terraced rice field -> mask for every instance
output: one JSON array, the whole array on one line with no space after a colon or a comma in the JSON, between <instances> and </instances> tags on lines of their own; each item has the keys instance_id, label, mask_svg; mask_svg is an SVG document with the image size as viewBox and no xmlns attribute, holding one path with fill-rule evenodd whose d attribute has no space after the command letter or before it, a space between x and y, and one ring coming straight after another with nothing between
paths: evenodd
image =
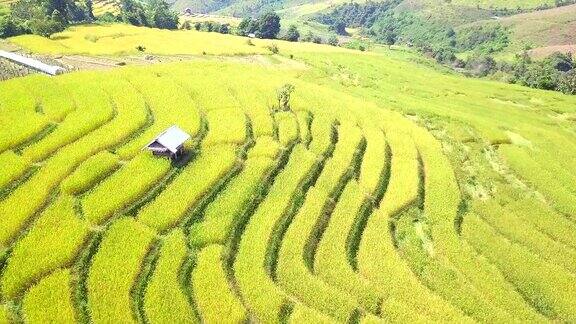
<instances>
[{"instance_id":1,"label":"terraced rice field","mask_svg":"<svg viewBox=\"0 0 576 324\"><path fill-rule=\"evenodd\" d=\"M0 217L0 322L161 323L328 322L576 322L576 177L572 171L576 165L576 99L559 94L458 77L396 57L400 53L328 53L301 53L295 58L307 64L306 70L221 62L198 61L67 74L53 78L37 75L0 82ZM188 154L176 164L140 150L151 138L175 123L194 137L186 145ZM277 89L288 82L295 86L289 111L274 110Z\"/></svg>"},{"instance_id":2,"label":"terraced rice field","mask_svg":"<svg viewBox=\"0 0 576 324\"><path fill-rule=\"evenodd\" d=\"M284 53L291 52L352 52L346 49L307 43L302 44L276 40L253 39L249 45L247 38L234 35L183 30L174 31L139 27L121 24L83 25L71 27L63 32L52 35L50 39L34 35L24 35L10 38L10 42L36 53L60 55L65 54L105 55L120 55L141 54L136 48L140 46L144 47L146 53L164 55L176 55L180 54L199 55L235 55L270 54L269 45L276 44Z\"/></svg>"}]
</instances>

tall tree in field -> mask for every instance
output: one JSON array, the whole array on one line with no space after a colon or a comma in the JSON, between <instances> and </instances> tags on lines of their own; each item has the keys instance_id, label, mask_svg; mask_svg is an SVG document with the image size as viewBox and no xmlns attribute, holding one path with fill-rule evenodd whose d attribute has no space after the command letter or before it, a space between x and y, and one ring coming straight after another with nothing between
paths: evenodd
<instances>
[{"instance_id":1,"label":"tall tree in field","mask_svg":"<svg viewBox=\"0 0 576 324\"><path fill-rule=\"evenodd\" d=\"M276 38L280 30L280 17L276 13L272 12L268 12L258 18L258 24L257 35L259 38L272 39Z\"/></svg>"},{"instance_id":2,"label":"tall tree in field","mask_svg":"<svg viewBox=\"0 0 576 324\"><path fill-rule=\"evenodd\" d=\"M146 26L148 25L144 8L142 4L134 0L121 0L120 6L121 10L121 17L124 22L137 26Z\"/></svg>"},{"instance_id":3,"label":"tall tree in field","mask_svg":"<svg viewBox=\"0 0 576 324\"><path fill-rule=\"evenodd\" d=\"M151 26L162 29L177 29L178 25L178 14L171 10L168 3L162 0L153 0L149 2L147 10L148 24Z\"/></svg>"},{"instance_id":4,"label":"tall tree in field","mask_svg":"<svg viewBox=\"0 0 576 324\"><path fill-rule=\"evenodd\" d=\"M289 41L294 42L298 41L300 37L300 34L296 26L295 25L291 25L288 30L286 34L285 39Z\"/></svg>"}]
</instances>

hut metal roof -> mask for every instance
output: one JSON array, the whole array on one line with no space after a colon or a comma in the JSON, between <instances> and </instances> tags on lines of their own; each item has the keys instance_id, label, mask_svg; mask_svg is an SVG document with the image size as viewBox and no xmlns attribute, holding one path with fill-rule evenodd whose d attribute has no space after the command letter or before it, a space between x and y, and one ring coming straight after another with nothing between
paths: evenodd
<instances>
[{"instance_id":1,"label":"hut metal roof","mask_svg":"<svg viewBox=\"0 0 576 324\"><path fill-rule=\"evenodd\" d=\"M184 144L184 142L192 137L177 126L172 126L166 130L149 143L146 147L154 146L154 143L157 143L163 146L173 153L177 152L179 147Z\"/></svg>"}]
</instances>

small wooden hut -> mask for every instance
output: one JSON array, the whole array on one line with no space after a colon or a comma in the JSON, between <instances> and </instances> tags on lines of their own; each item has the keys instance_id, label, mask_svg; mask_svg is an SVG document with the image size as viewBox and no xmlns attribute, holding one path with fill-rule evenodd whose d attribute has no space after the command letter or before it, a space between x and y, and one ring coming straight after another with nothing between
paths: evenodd
<instances>
[{"instance_id":1,"label":"small wooden hut","mask_svg":"<svg viewBox=\"0 0 576 324\"><path fill-rule=\"evenodd\" d=\"M145 148L153 152L154 155L159 156L163 156L168 157L172 159L177 159L183 154L184 150L184 143L192 137L177 126L172 126L164 131L148 144L147 144Z\"/></svg>"}]
</instances>

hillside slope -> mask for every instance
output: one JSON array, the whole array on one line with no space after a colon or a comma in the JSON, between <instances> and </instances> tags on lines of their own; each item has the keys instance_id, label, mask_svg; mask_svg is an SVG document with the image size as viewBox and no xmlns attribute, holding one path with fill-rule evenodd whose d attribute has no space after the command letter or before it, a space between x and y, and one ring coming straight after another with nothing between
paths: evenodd
<instances>
[{"instance_id":1,"label":"hillside slope","mask_svg":"<svg viewBox=\"0 0 576 324\"><path fill-rule=\"evenodd\" d=\"M535 49L533 51L536 56L542 57L550 54L557 49L576 45L576 5L567 6L502 18L498 22L503 25L509 27L513 36L509 51L518 51L527 45ZM481 22L484 23L494 23L492 22Z\"/></svg>"},{"instance_id":2,"label":"hillside slope","mask_svg":"<svg viewBox=\"0 0 576 324\"><path fill-rule=\"evenodd\" d=\"M236 0L179 0L179 8L185 3L189 7L203 13L217 11L238 15L243 14L254 14L270 8L278 10L299 11L308 13L312 12L316 12L332 6L344 3L348 3L351 1L335 0L245 0L240 1ZM466 10L498 10L502 11L529 10L547 8L555 7L555 0L532 0L528 1L520 0L511 1L503 0L456 0L448 2L441 0L405 0L403 5L407 7L433 7L452 6L466 8ZM363 0L353 0L357 3L366 2Z\"/></svg>"},{"instance_id":3,"label":"hillside slope","mask_svg":"<svg viewBox=\"0 0 576 324\"><path fill-rule=\"evenodd\" d=\"M576 97L459 76L404 51L382 49L376 52L353 51L327 46L276 41L280 55L267 54L264 41L250 47L242 37L190 31L171 32L117 25L77 27L49 40L34 36L12 39L33 51L65 54L88 53L118 57L138 55L129 49L137 42L147 46L147 55L173 55L184 62L71 73L55 77L37 75L0 82L0 109L5 127L0 127L0 322L59 322L241 323L251 321L271 323L426 322L576 322L576 175ZM159 133L176 124L193 137L185 144L187 155L173 163L141 149ZM271 65L247 60L253 52L267 57Z\"/></svg>"}]
</instances>

